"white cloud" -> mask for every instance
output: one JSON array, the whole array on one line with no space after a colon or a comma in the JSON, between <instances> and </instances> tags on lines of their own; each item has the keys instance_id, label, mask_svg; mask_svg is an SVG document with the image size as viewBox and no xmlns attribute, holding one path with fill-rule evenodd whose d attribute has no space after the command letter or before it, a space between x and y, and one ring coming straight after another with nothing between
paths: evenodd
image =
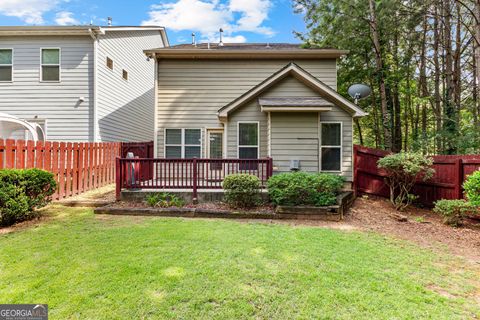
<instances>
[{"instance_id":1,"label":"white cloud","mask_svg":"<svg viewBox=\"0 0 480 320\"><path fill-rule=\"evenodd\" d=\"M239 35L232 35L236 33L248 31L270 36L274 34L273 30L262 25L268 18L268 14L272 5L271 0L228 0L228 2L222 2L218 0L176 0L175 2L153 5L149 14L149 19L141 23L144 25L159 25L164 26L173 31L180 31L184 30L200 32L203 38L213 41L218 40L218 32L219 28L223 28L225 35L225 42L246 42L246 37Z\"/></svg>"},{"instance_id":2,"label":"white cloud","mask_svg":"<svg viewBox=\"0 0 480 320\"><path fill-rule=\"evenodd\" d=\"M77 20L73 17L73 13L68 11L61 11L56 14L55 22L59 25L72 25L79 24L79 21Z\"/></svg>"},{"instance_id":3,"label":"white cloud","mask_svg":"<svg viewBox=\"0 0 480 320\"><path fill-rule=\"evenodd\" d=\"M55 8L62 0L0 0L0 14L8 16L16 17L21 19L25 22L29 24L40 24L44 23L43 14Z\"/></svg>"},{"instance_id":4,"label":"white cloud","mask_svg":"<svg viewBox=\"0 0 480 320\"><path fill-rule=\"evenodd\" d=\"M247 39L242 35L238 35L236 36L227 36L223 37L223 42L228 43L243 43L247 42Z\"/></svg>"}]
</instances>

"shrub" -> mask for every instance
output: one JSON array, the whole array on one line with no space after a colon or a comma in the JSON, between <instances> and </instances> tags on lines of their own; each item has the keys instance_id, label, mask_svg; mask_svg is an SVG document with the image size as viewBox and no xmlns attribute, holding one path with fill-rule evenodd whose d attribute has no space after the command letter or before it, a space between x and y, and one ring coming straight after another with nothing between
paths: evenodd
<instances>
[{"instance_id":1,"label":"shrub","mask_svg":"<svg viewBox=\"0 0 480 320\"><path fill-rule=\"evenodd\" d=\"M464 200L449 200L443 199L435 202L433 211L443 216L443 222L448 225L455 226L459 226L463 224L464 217L468 214L474 214L477 209L474 205Z\"/></svg>"},{"instance_id":2,"label":"shrub","mask_svg":"<svg viewBox=\"0 0 480 320\"><path fill-rule=\"evenodd\" d=\"M284 173L272 176L267 182L269 196L272 202L276 205L303 205L326 206L336 204L336 196L342 188L344 181L343 177L331 174L323 173L319 173L315 174L302 172L294 172L290 173Z\"/></svg>"},{"instance_id":3,"label":"shrub","mask_svg":"<svg viewBox=\"0 0 480 320\"><path fill-rule=\"evenodd\" d=\"M248 208L253 207L259 204L260 200L260 190L261 184L259 179L257 176L246 174L233 174L225 177L223 184L223 188L225 191L225 200L231 207Z\"/></svg>"},{"instance_id":4,"label":"shrub","mask_svg":"<svg viewBox=\"0 0 480 320\"><path fill-rule=\"evenodd\" d=\"M27 169L23 170L11 169L0 170L0 225L5 226L36 217L35 209L43 207L51 200L50 196L55 192L56 184L52 173L37 169Z\"/></svg>"},{"instance_id":5,"label":"shrub","mask_svg":"<svg viewBox=\"0 0 480 320\"><path fill-rule=\"evenodd\" d=\"M387 155L376 163L378 167L385 170L387 174L384 180L390 189L390 201L394 206L396 210L402 210L409 206L416 196L409 193L418 179L427 180L433 176L435 170L430 167L433 163L433 158L424 156L420 153L401 152L401 153Z\"/></svg>"},{"instance_id":6,"label":"shrub","mask_svg":"<svg viewBox=\"0 0 480 320\"><path fill-rule=\"evenodd\" d=\"M147 204L153 207L159 207L163 208L172 207L181 207L185 204L183 200L175 195L170 193L153 193L148 195L147 194L146 200Z\"/></svg>"},{"instance_id":7,"label":"shrub","mask_svg":"<svg viewBox=\"0 0 480 320\"><path fill-rule=\"evenodd\" d=\"M480 171L476 171L469 175L463 185L465 192L467 198L470 203L476 206L480 206Z\"/></svg>"}]
</instances>

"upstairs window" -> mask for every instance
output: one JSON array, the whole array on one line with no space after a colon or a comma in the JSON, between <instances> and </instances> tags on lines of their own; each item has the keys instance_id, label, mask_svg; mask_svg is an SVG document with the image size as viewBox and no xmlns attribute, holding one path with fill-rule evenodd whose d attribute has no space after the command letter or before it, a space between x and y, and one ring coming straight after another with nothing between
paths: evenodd
<instances>
[{"instance_id":1,"label":"upstairs window","mask_svg":"<svg viewBox=\"0 0 480 320\"><path fill-rule=\"evenodd\" d=\"M46 82L60 82L60 49L48 48L46 49L41 49L41 81Z\"/></svg>"},{"instance_id":2,"label":"upstairs window","mask_svg":"<svg viewBox=\"0 0 480 320\"><path fill-rule=\"evenodd\" d=\"M113 70L114 66L113 64L113 60L111 58L107 57L106 60L106 64L109 69Z\"/></svg>"},{"instance_id":3,"label":"upstairs window","mask_svg":"<svg viewBox=\"0 0 480 320\"><path fill-rule=\"evenodd\" d=\"M335 122L321 122L321 147L321 171L334 171L336 172L341 171L342 147L342 124Z\"/></svg>"},{"instance_id":4,"label":"upstairs window","mask_svg":"<svg viewBox=\"0 0 480 320\"><path fill-rule=\"evenodd\" d=\"M11 49L0 49L0 82L11 82L12 80L13 64L13 50Z\"/></svg>"},{"instance_id":5,"label":"upstairs window","mask_svg":"<svg viewBox=\"0 0 480 320\"><path fill-rule=\"evenodd\" d=\"M201 129L165 129L165 158L201 158Z\"/></svg>"}]
</instances>

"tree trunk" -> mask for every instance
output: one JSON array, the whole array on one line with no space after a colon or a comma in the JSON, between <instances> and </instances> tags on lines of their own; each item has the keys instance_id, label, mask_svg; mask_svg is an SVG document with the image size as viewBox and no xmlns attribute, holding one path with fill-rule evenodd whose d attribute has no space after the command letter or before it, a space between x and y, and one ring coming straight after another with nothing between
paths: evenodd
<instances>
[{"instance_id":1,"label":"tree trunk","mask_svg":"<svg viewBox=\"0 0 480 320\"><path fill-rule=\"evenodd\" d=\"M442 139L440 135L442 124L441 100L440 91L440 76L441 74L439 58L440 54L439 48L440 38L439 30L439 26L438 1L434 5L434 24L433 22L434 40L433 48L434 52L433 54L434 66L434 100L433 109L435 117L435 137L436 153L442 153Z\"/></svg>"},{"instance_id":2,"label":"tree trunk","mask_svg":"<svg viewBox=\"0 0 480 320\"><path fill-rule=\"evenodd\" d=\"M392 149L391 121L390 115L387 104L387 96L385 82L383 61L381 47L379 37L378 27L376 15L376 6L374 0L369 0L370 18L370 31L375 53L376 66L376 70L378 77L380 98L381 104L382 119L384 140L384 147L387 151Z\"/></svg>"},{"instance_id":3,"label":"tree trunk","mask_svg":"<svg viewBox=\"0 0 480 320\"><path fill-rule=\"evenodd\" d=\"M448 154L455 154L456 152L455 140L456 136L456 121L455 123L456 115L455 108L453 104L452 97L454 92L453 71L452 39L451 38L451 11L450 0L444 1L443 12L444 20L443 27L444 25L443 43L445 50L445 80L444 103L444 113L445 119L443 125L445 137L445 152Z\"/></svg>"}]
</instances>

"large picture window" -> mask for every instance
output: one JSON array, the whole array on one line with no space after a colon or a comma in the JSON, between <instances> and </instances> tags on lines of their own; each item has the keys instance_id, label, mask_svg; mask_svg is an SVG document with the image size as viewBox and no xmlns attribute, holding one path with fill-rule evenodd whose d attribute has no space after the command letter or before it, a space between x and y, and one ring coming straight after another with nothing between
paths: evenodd
<instances>
[{"instance_id":1,"label":"large picture window","mask_svg":"<svg viewBox=\"0 0 480 320\"><path fill-rule=\"evenodd\" d=\"M258 122L238 122L238 157L241 159L254 159L258 158L259 150L259 126Z\"/></svg>"},{"instance_id":2,"label":"large picture window","mask_svg":"<svg viewBox=\"0 0 480 320\"><path fill-rule=\"evenodd\" d=\"M321 157L321 171L341 171L342 145L342 124L338 122L321 122L321 143L320 147Z\"/></svg>"},{"instance_id":3,"label":"large picture window","mask_svg":"<svg viewBox=\"0 0 480 320\"><path fill-rule=\"evenodd\" d=\"M165 129L165 158L201 158L201 129Z\"/></svg>"},{"instance_id":4,"label":"large picture window","mask_svg":"<svg viewBox=\"0 0 480 320\"><path fill-rule=\"evenodd\" d=\"M13 64L13 50L11 49L0 49L0 82L11 82L12 80Z\"/></svg>"},{"instance_id":5,"label":"large picture window","mask_svg":"<svg viewBox=\"0 0 480 320\"><path fill-rule=\"evenodd\" d=\"M41 49L41 81L48 82L60 82L60 49L52 48L48 48L46 49Z\"/></svg>"}]
</instances>

